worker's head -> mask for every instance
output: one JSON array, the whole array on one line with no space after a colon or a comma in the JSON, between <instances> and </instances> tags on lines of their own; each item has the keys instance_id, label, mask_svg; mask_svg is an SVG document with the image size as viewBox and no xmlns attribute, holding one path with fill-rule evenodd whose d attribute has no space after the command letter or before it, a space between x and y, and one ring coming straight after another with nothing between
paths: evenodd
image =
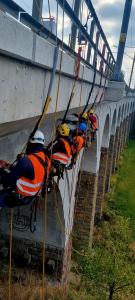
<instances>
[{"instance_id":1,"label":"worker's head","mask_svg":"<svg viewBox=\"0 0 135 300\"><path fill-rule=\"evenodd\" d=\"M94 114L94 110L92 109L91 108L89 113L91 114Z\"/></svg>"},{"instance_id":2,"label":"worker's head","mask_svg":"<svg viewBox=\"0 0 135 300\"><path fill-rule=\"evenodd\" d=\"M87 120L88 118L88 116L87 112L84 112L81 116L81 118Z\"/></svg>"},{"instance_id":3,"label":"worker's head","mask_svg":"<svg viewBox=\"0 0 135 300\"><path fill-rule=\"evenodd\" d=\"M44 135L42 132L43 131L37 130L36 131L33 136L31 136L29 141L31 145L32 144L40 144L44 145L45 140Z\"/></svg>"},{"instance_id":4,"label":"worker's head","mask_svg":"<svg viewBox=\"0 0 135 300\"><path fill-rule=\"evenodd\" d=\"M57 133L61 136L65 136L65 137L69 136L70 132L70 130L69 126L65 123L63 124L61 124L57 126Z\"/></svg>"},{"instance_id":5,"label":"worker's head","mask_svg":"<svg viewBox=\"0 0 135 300\"><path fill-rule=\"evenodd\" d=\"M84 123L80 123L77 127L78 130L82 132L86 132L87 128L87 125Z\"/></svg>"}]
</instances>

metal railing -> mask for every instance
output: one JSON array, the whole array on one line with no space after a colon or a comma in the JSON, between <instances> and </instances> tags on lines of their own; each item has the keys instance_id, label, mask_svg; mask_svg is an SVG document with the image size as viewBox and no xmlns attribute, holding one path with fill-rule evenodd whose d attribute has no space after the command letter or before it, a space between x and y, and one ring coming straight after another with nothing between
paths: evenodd
<instances>
[{"instance_id":1,"label":"metal railing","mask_svg":"<svg viewBox=\"0 0 135 300\"><path fill-rule=\"evenodd\" d=\"M97 50L97 54L100 59L100 67L102 63L105 67L105 71L106 69L109 69L112 74L115 63L115 60L112 53L103 31L100 24L90 0L85 0L86 3L89 10L90 10L91 16L93 18L96 25L98 31L104 42L104 44L108 52L107 54L107 58L105 58L104 53L104 51L100 51L96 44L86 30L66 0L56 0L61 7L65 6L64 7L64 10L66 14L67 14L69 18L76 26L83 36L91 46L95 53ZM55 44L56 42L56 36L43 26L43 24L37 21L29 14L12 0L0 0L0 9L8 13L28 27L39 35L46 39L52 40L50 41ZM57 38L57 42L60 47L64 46L63 47L63 49L74 55L78 54L65 43L62 43L61 39ZM92 65L86 60L82 58L82 61L86 64L94 68L94 66ZM101 74L101 69L99 66L98 70Z\"/></svg>"}]
</instances>

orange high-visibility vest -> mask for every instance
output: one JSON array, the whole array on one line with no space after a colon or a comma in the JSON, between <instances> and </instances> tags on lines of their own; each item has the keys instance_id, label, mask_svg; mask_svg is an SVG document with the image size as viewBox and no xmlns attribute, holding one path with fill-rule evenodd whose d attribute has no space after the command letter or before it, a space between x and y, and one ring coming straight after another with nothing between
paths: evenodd
<instances>
[{"instance_id":1,"label":"orange high-visibility vest","mask_svg":"<svg viewBox=\"0 0 135 300\"><path fill-rule=\"evenodd\" d=\"M95 131L99 128L99 124L97 115L95 114L93 114L92 117L89 117L89 118L91 125L92 129ZM95 118L92 119L93 116Z\"/></svg>"},{"instance_id":2,"label":"orange high-visibility vest","mask_svg":"<svg viewBox=\"0 0 135 300\"><path fill-rule=\"evenodd\" d=\"M99 127L98 119L96 115L95 114L96 118L96 122L95 122L92 124L93 128L93 130L97 130Z\"/></svg>"},{"instance_id":3,"label":"orange high-visibility vest","mask_svg":"<svg viewBox=\"0 0 135 300\"><path fill-rule=\"evenodd\" d=\"M37 157L33 156L35 155L30 154L29 156L28 154L28 158L32 163L34 170L34 172L35 176L33 180L27 179L29 178L23 177L19 178L16 183L17 191L17 193L26 196L32 196L36 195L43 185L43 182L46 174L48 176L47 171L44 167L40 162ZM44 153L43 152L39 152L35 154L45 162L46 161L46 157ZM47 169L49 167L48 165ZM45 175L45 171L46 173Z\"/></svg>"},{"instance_id":4,"label":"orange high-visibility vest","mask_svg":"<svg viewBox=\"0 0 135 300\"><path fill-rule=\"evenodd\" d=\"M73 139L72 152L74 155L78 153L79 153L80 150L84 147L84 143L85 141L84 137L80 136L75 136Z\"/></svg>"},{"instance_id":5,"label":"orange high-visibility vest","mask_svg":"<svg viewBox=\"0 0 135 300\"><path fill-rule=\"evenodd\" d=\"M61 164L68 165L71 161L71 147L69 143L65 139L61 138L59 139L64 143L65 149L65 153L63 152L59 152L61 151L52 154L51 157L52 161L53 160L59 161Z\"/></svg>"}]
</instances>

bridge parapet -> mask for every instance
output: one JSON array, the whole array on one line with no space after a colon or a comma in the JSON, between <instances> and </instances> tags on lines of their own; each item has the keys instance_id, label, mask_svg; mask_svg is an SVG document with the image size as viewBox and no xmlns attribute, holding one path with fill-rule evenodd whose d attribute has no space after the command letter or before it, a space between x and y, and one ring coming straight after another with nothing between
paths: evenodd
<instances>
[{"instance_id":1,"label":"bridge parapet","mask_svg":"<svg viewBox=\"0 0 135 300\"><path fill-rule=\"evenodd\" d=\"M122 99L125 94L125 86L126 86L125 82L111 81L109 81L108 84L107 89L106 91L104 100L107 101L116 101L114 102L118 101L122 100Z\"/></svg>"},{"instance_id":2,"label":"bridge parapet","mask_svg":"<svg viewBox=\"0 0 135 300\"><path fill-rule=\"evenodd\" d=\"M0 12L0 54L1 52L0 61L1 65L0 84L1 93L0 102L1 107L0 114L0 123L10 122L38 116L41 114L43 104L46 97L52 69L55 45L50 43L46 40L39 36L28 28L9 16L2 12ZM73 80L75 76L74 71L74 66L76 57L70 55L64 51L63 56L61 74L61 80L58 103L58 111L62 111L66 110L67 105L72 88ZM80 68L80 74L79 79L76 85L76 92L74 97L74 101L72 101L71 108L79 108L82 80L84 88L82 89L81 106L85 105L91 86L93 80L94 72L95 72L93 68L82 62ZM55 105L58 79L58 75L60 64L61 49L59 49L59 55L57 65L57 73L55 77L54 84L51 95L52 99L52 102L47 113L53 113L55 110ZM92 102L100 86L101 74L97 71L96 76L95 85L94 89ZM105 80L105 76L102 76L101 89L104 87Z\"/></svg>"}]
</instances>

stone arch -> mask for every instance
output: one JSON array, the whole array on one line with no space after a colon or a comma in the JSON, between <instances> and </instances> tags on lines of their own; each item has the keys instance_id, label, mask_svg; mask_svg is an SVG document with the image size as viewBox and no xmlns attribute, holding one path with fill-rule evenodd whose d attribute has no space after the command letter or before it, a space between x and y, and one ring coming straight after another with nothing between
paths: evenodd
<instances>
[{"instance_id":1,"label":"stone arch","mask_svg":"<svg viewBox=\"0 0 135 300\"><path fill-rule=\"evenodd\" d=\"M121 126L120 125L121 119L121 106L120 106L118 111L117 120L117 127Z\"/></svg>"},{"instance_id":2,"label":"stone arch","mask_svg":"<svg viewBox=\"0 0 135 300\"><path fill-rule=\"evenodd\" d=\"M110 125L110 118L109 114L107 114L105 119L102 136L100 154L99 166L98 179L97 195L96 202L96 208L95 221L99 219L101 219L102 215L104 199L105 192L106 176L107 169L108 151L109 143Z\"/></svg>"},{"instance_id":3,"label":"stone arch","mask_svg":"<svg viewBox=\"0 0 135 300\"><path fill-rule=\"evenodd\" d=\"M131 102L129 112L130 110L130 115L132 112L133 102Z\"/></svg>"},{"instance_id":4,"label":"stone arch","mask_svg":"<svg viewBox=\"0 0 135 300\"><path fill-rule=\"evenodd\" d=\"M129 103L128 101L127 108L127 117L129 114Z\"/></svg>"},{"instance_id":5,"label":"stone arch","mask_svg":"<svg viewBox=\"0 0 135 300\"><path fill-rule=\"evenodd\" d=\"M115 141L116 124L117 115L117 111L115 107L115 110L114 110L111 124L110 135L109 145L108 154L107 168L106 173L105 190L105 192L108 192L110 187L110 180L112 172L113 158L114 147Z\"/></svg>"},{"instance_id":6,"label":"stone arch","mask_svg":"<svg viewBox=\"0 0 135 300\"><path fill-rule=\"evenodd\" d=\"M97 172L97 142L98 134L97 137L95 141L92 141L94 142L90 145L91 146L87 148L84 153L83 160L82 158L81 170L88 172L95 173Z\"/></svg>"},{"instance_id":7,"label":"stone arch","mask_svg":"<svg viewBox=\"0 0 135 300\"><path fill-rule=\"evenodd\" d=\"M107 115L104 123L102 136L101 143L101 148L104 147L104 148L108 147L109 143L110 126L110 117L108 113Z\"/></svg>"},{"instance_id":8,"label":"stone arch","mask_svg":"<svg viewBox=\"0 0 135 300\"><path fill-rule=\"evenodd\" d=\"M116 107L113 113L112 121L111 126L110 135L115 135L116 127L116 122L117 112Z\"/></svg>"},{"instance_id":9,"label":"stone arch","mask_svg":"<svg viewBox=\"0 0 135 300\"><path fill-rule=\"evenodd\" d=\"M133 103L133 113L135 110L135 100Z\"/></svg>"},{"instance_id":10,"label":"stone arch","mask_svg":"<svg viewBox=\"0 0 135 300\"><path fill-rule=\"evenodd\" d=\"M123 117L122 122L126 117L127 103L126 105L125 103L123 113Z\"/></svg>"},{"instance_id":11,"label":"stone arch","mask_svg":"<svg viewBox=\"0 0 135 300\"><path fill-rule=\"evenodd\" d=\"M125 105L123 104L122 106L120 119L120 123L123 121L124 117L124 115Z\"/></svg>"}]
</instances>

